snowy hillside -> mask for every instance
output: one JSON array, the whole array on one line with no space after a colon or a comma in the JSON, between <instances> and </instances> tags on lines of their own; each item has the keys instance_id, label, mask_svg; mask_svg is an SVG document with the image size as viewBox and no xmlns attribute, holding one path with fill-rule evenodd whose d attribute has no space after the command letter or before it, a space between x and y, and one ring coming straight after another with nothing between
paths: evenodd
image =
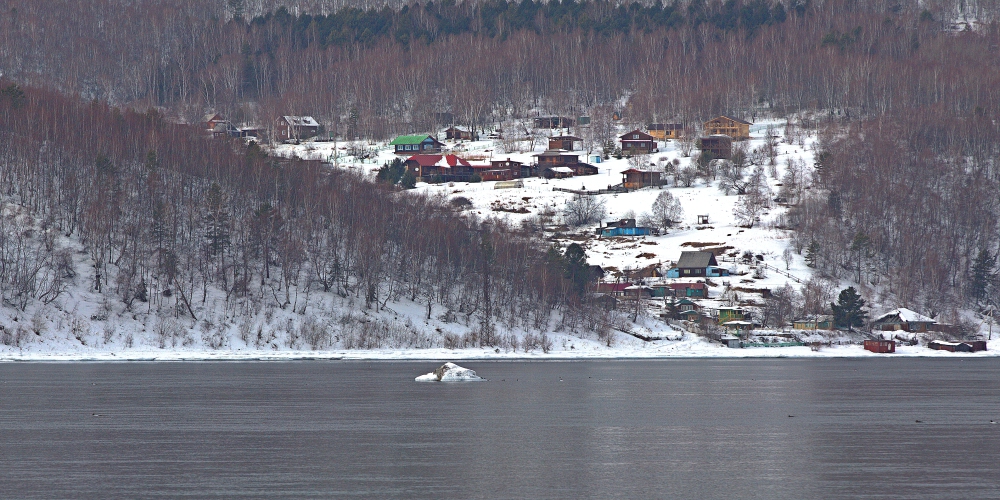
<instances>
[{"instance_id":1,"label":"snowy hillside","mask_svg":"<svg viewBox=\"0 0 1000 500\"><path fill-rule=\"evenodd\" d=\"M477 325L472 317L404 300L389 303L379 311L364 309L364 299L314 291L296 295L292 307L265 306L259 310L228 311L221 291L210 287L196 309L198 321L181 311L155 311L149 304L126 309L118 300L90 289L94 271L80 241L63 237L56 242L70 253L76 276L58 300L28 304L23 310L11 304L0 305L0 359L285 359L308 358L435 359L446 358L756 356L868 356L858 345L836 345L859 339L847 336L815 338L831 344L819 350L803 346L765 349L730 349L698 336L660 318L666 302L651 300L634 314L613 312L613 329L600 335L581 324L568 324L559 317L550 318L548 331L514 328L500 331L500 342L493 348L466 347ZM675 141L659 142L660 151L644 158L649 164L636 165L634 160L609 158L596 164L599 174L561 179L526 178L522 188L495 189L495 182L418 184L415 191L470 202L462 209L481 218L502 218L516 224L538 224L559 249L576 242L585 248L589 264L603 266L606 281L621 280L650 265L669 270L682 251L721 247L719 265L730 270L731 276L707 280L710 296L701 303L708 308L739 304L753 306L762 303L759 291L788 286L798 291L813 276L800 249L792 251L791 233L781 228L788 208L776 201L789 164L812 167L817 139L813 133L784 137L785 121L755 123L750 140L743 143L748 152L765 147L768 132L774 134L775 159L759 166L766 173L767 195L773 202L749 228L739 223L733 211L741 196L722 192L718 180L698 178L688 188L672 173L666 186L595 196L606 206L605 222L625 218L642 218L662 191L670 192L684 210L674 227L657 236L597 238L594 224L564 228L561 215L566 202L577 195L558 190L598 190L622 183L622 171L634 166L657 169L672 165L675 173L693 167L694 159L681 153ZM395 156L386 144L371 145L374 157L361 161L346 155L347 145L329 142L277 146L274 154L327 161L330 167L362 171L370 175ZM508 154L498 153L495 141L447 142L451 150L480 162L508 158L529 164L544 147ZM902 355L950 355L916 346L898 348ZM40 220L26 223L39 228ZM10 203L5 210L19 210Z\"/></svg>"}]
</instances>

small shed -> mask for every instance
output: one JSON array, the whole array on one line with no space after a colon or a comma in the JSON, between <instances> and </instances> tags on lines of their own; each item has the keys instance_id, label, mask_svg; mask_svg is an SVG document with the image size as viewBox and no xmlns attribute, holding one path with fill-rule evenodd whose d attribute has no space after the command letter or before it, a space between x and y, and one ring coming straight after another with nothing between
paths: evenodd
<instances>
[{"instance_id":1,"label":"small shed","mask_svg":"<svg viewBox=\"0 0 1000 500\"><path fill-rule=\"evenodd\" d=\"M864 340L864 349L876 353L891 353L895 352L896 342L893 340L876 339L874 340Z\"/></svg>"},{"instance_id":2,"label":"small shed","mask_svg":"<svg viewBox=\"0 0 1000 500\"><path fill-rule=\"evenodd\" d=\"M661 183L661 173L656 171L639 170L635 168L631 168L622 172L623 178L623 186L627 189L638 189L650 186L659 186Z\"/></svg>"},{"instance_id":3,"label":"small shed","mask_svg":"<svg viewBox=\"0 0 1000 500\"><path fill-rule=\"evenodd\" d=\"M740 338L747 338L753 330L754 326L752 322L743 320L734 320L723 323L722 326L727 333L734 335Z\"/></svg>"},{"instance_id":4,"label":"small shed","mask_svg":"<svg viewBox=\"0 0 1000 500\"><path fill-rule=\"evenodd\" d=\"M446 139L461 140L475 140L475 135L469 128L461 126L452 126L445 130Z\"/></svg>"},{"instance_id":5,"label":"small shed","mask_svg":"<svg viewBox=\"0 0 1000 500\"><path fill-rule=\"evenodd\" d=\"M797 319L793 321L793 329L800 330L834 330L833 316L825 315L820 316L816 316Z\"/></svg>"},{"instance_id":6,"label":"small shed","mask_svg":"<svg viewBox=\"0 0 1000 500\"><path fill-rule=\"evenodd\" d=\"M727 334L720 337L720 342L729 348L741 348L742 344L740 338L732 335Z\"/></svg>"},{"instance_id":7,"label":"small shed","mask_svg":"<svg viewBox=\"0 0 1000 500\"><path fill-rule=\"evenodd\" d=\"M543 173L543 177L547 179L555 179L572 177L575 173L574 169L570 167L560 166L556 166L550 167L544 169Z\"/></svg>"},{"instance_id":8,"label":"small shed","mask_svg":"<svg viewBox=\"0 0 1000 500\"><path fill-rule=\"evenodd\" d=\"M524 186L523 181L517 180L511 181L502 181L498 182L494 185L494 189L506 189L523 188Z\"/></svg>"}]
</instances>

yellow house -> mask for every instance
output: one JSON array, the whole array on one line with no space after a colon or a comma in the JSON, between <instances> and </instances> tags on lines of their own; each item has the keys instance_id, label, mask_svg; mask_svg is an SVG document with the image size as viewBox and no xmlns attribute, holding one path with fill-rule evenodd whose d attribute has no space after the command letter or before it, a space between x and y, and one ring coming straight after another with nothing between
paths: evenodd
<instances>
[{"instance_id":1,"label":"yellow house","mask_svg":"<svg viewBox=\"0 0 1000 500\"><path fill-rule=\"evenodd\" d=\"M648 134L659 140L679 139L683 128L681 124L677 123L653 123L648 125Z\"/></svg>"},{"instance_id":2,"label":"yellow house","mask_svg":"<svg viewBox=\"0 0 1000 500\"><path fill-rule=\"evenodd\" d=\"M706 135L726 135L736 140L749 139L749 134L750 122L735 118L723 115L708 121L704 123L704 131Z\"/></svg>"}]
</instances>

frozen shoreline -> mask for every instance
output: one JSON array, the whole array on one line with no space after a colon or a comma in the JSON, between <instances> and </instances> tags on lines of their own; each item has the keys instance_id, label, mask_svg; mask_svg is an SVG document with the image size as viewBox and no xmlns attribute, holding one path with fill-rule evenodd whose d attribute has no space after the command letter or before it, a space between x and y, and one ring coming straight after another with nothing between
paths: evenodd
<instances>
[{"instance_id":1,"label":"frozen shoreline","mask_svg":"<svg viewBox=\"0 0 1000 500\"><path fill-rule=\"evenodd\" d=\"M710 346L703 349L681 350L666 349L662 347L637 350L614 350L591 352L558 351L548 353L500 352L484 349L342 350L314 351L207 351L159 350L112 352L0 352L0 362L115 362L132 361L136 362L223 361L424 361L454 360L507 361L538 361L692 359L783 358L938 358L953 359L990 358L1000 356L1000 351L991 350L974 353L956 353L932 350L921 346L898 346L895 354L877 354L866 351L860 346L843 346L827 347L815 352L808 347L754 348L734 349Z\"/></svg>"}]
</instances>

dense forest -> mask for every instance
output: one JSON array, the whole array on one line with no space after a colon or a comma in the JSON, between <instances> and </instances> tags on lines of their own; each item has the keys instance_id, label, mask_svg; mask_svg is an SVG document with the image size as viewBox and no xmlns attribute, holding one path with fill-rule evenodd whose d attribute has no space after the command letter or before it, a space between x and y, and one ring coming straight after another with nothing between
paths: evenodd
<instances>
[{"instance_id":1,"label":"dense forest","mask_svg":"<svg viewBox=\"0 0 1000 500\"><path fill-rule=\"evenodd\" d=\"M240 122L267 125L282 114L312 114L336 137L378 141L398 133L432 131L443 112L465 125L485 127L538 113L593 117L595 130L610 136L610 113L621 112L624 126L675 120L691 127L720 112L743 117L807 117L823 136L809 196L790 212L787 226L797 230L796 244L820 274L855 281L931 312L958 304L995 302L998 231L1000 80L1000 7L991 1L699 0L669 2L438 2L367 5L346 2L51 0L37 2L0 1L0 73L25 91L5 93L3 188L67 233L81 231L97 262L116 262L127 277L107 284L128 301L138 283L181 291L189 302L208 281L236 297L248 296L251 284L281 280L315 255L336 255L337 272L308 267L322 287L348 286L376 303L404 289L424 301L472 300L485 294L464 294L448 287L482 287L472 269L482 260L474 231L453 229L449 212L433 200L400 197L340 173L323 172L311 164L289 170L257 156L186 139L171 122L193 122L212 109ZM496 249L496 258L530 252L508 277L496 276L493 315L545 310L539 304L570 304L564 281L545 269L538 244L515 238L503 242L525 249ZM208 255L196 251L210 226L222 220L229 229ZM399 259L427 255L419 276L399 276ZM157 236L139 234L154 227L169 227L170 253ZM353 203L369 196L386 208L361 213ZM367 237L383 254L373 263L359 249ZM375 233L349 244L357 228L370 226ZM300 208L304 206L324 207L322 216ZM514 294L516 287L531 287L532 293Z\"/></svg>"}]
</instances>

